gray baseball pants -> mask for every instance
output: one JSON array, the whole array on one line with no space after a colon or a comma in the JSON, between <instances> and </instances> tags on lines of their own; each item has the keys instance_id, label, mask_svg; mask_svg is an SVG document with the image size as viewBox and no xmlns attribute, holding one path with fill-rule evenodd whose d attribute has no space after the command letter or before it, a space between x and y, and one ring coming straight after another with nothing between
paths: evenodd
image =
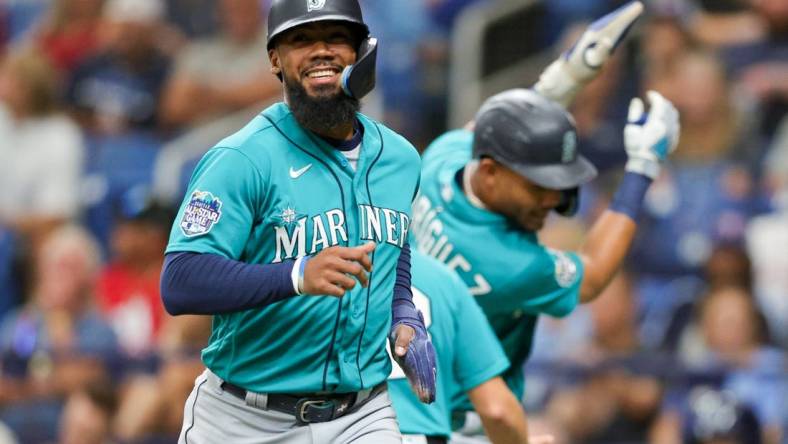
<instances>
[{"instance_id":1,"label":"gray baseball pants","mask_svg":"<svg viewBox=\"0 0 788 444\"><path fill-rule=\"evenodd\" d=\"M253 406L255 401L248 398L246 402L223 390L221 379L208 369L195 380L195 386L185 404L183 424L178 444L278 444L283 443L314 444L333 443L374 444L401 444L402 440L395 414L386 390L370 399L360 407L332 421L303 425L297 424L294 416Z\"/></svg>"}]
</instances>

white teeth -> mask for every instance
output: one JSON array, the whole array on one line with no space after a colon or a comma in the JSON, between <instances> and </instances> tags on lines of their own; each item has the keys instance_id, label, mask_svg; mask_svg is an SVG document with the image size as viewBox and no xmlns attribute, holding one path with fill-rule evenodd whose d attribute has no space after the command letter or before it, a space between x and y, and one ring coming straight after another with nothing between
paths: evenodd
<instances>
[{"instance_id":1,"label":"white teeth","mask_svg":"<svg viewBox=\"0 0 788 444\"><path fill-rule=\"evenodd\" d=\"M334 71L332 70L322 70L318 71L314 71L308 74L308 77L312 78L316 78L329 77L334 75Z\"/></svg>"}]
</instances>

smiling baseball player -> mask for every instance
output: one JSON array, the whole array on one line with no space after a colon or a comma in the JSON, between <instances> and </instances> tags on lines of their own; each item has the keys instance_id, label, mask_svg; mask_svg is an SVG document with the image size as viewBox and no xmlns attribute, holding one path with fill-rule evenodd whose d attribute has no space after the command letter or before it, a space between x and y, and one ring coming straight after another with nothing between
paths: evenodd
<instances>
[{"instance_id":1,"label":"smiling baseball player","mask_svg":"<svg viewBox=\"0 0 788 444\"><path fill-rule=\"evenodd\" d=\"M317 442L394 443L401 439L384 383L391 370L387 340L423 402L434 399L435 375L434 353L421 316L413 305L410 287L410 252L408 244L411 205L419 179L420 157L410 143L387 128L359 113L359 99L373 88L376 44L363 20L357 0L273 0L268 18L268 45L273 74L283 81L285 102L270 106L237 133L221 141L204 156L195 170L171 233L162 280L162 296L169 313L214 314L212 335L202 357L207 369L197 380L186 405L180 443L242 443Z\"/></svg>"}]
</instances>

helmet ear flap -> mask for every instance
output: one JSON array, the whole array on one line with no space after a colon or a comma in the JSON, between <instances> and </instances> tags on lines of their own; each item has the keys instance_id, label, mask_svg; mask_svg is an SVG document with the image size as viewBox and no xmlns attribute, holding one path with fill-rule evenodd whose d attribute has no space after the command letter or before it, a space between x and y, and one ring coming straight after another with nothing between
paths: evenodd
<instances>
[{"instance_id":1,"label":"helmet ear flap","mask_svg":"<svg viewBox=\"0 0 788 444\"><path fill-rule=\"evenodd\" d=\"M562 191L561 202L555 209L557 213L563 216L570 217L575 215L579 208L579 188L574 188Z\"/></svg>"},{"instance_id":2,"label":"helmet ear flap","mask_svg":"<svg viewBox=\"0 0 788 444\"><path fill-rule=\"evenodd\" d=\"M345 68L342 74L341 84L344 91L348 96L358 99L362 98L374 89L376 80L376 73L375 75L378 42L376 38L369 37L365 39L359 46L356 63Z\"/></svg>"}]
</instances>

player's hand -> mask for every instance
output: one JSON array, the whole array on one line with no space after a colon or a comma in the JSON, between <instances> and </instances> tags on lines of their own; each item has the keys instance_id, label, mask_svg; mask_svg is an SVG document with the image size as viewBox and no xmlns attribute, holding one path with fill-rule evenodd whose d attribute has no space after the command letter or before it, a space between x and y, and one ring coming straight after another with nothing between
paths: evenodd
<instances>
[{"instance_id":1,"label":"player's hand","mask_svg":"<svg viewBox=\"0 0 788 444\"><path fill-rule=\"evenodd\" d=\"M623 39L635 21L641 14L644 8L640 1L633 1L606 15L593 22L575 44L555 61L541 74L538 82L534 87L539 93L561 104L566 107L570 104L579 90L586 84L596 77L604 63L610 58L614 50Z\"/></svg>"},{"instance_id":2,"label":"player's hand","mask_svg":"<svg viewBox=\"0 0 788 444\"><path fill-rule=\"evenodd\" d=\"M376 245L373 241L363 245L355 247L331 247L323 250L308 260L305 266L302 293L310 295L327 295L341 297L349 290L355 287L357 281L365 288L368 284L368 273L372 271L372 263L369 256L374 250Z\"/></svg>"},{"instance_id":3,"label":"player's hand","mask_svg":"<svg viewBox=\"0 0 788 444\"><path fill-rule=\"evenodd\" d=\"M421 325L410 325L402 323L396 325L392 328L389 338L394 359L401 368L408 380L411 387L421 402L430 404L434 401L436 390L436 358L434 348L427 334L422 314L418 312Z\"/></svg>"},{"instance_id":4,"label":"player's hand","mask_svg":"<svg viewBox=\"0 0 788 444\"><path fill-rule=\"evenodd\" d=\"M553 435L538 435L534 436L528 436L528 444L552 444L556 441Z\"/></svg>"},{"instance_id":5,"label":"player's hand","mask_svg":"<svg viewBox=\"0 0 788 444\"><path fill-rule=\"evenodd\" d=\"M648 91L647 98L650 108L646 111L644 103L640 98L633 98L630 104L627 124L624 131L624 137L628 161L625 168L626 171L642 174L655 180L660 173L661 165L670 153L674 151L678 142L680 129L679 114L671 102L655 91Z\"/></svg>"}]
</instances>

